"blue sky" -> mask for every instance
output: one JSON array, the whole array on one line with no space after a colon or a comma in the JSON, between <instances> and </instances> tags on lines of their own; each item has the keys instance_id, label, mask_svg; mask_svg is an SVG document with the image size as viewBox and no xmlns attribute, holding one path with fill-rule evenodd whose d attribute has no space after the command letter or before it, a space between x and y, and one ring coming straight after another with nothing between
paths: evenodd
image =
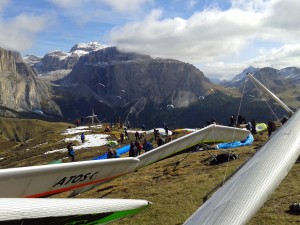
<instances>
[{"instance_id":1,"label":"blue sky","mask_svg":"<svg viewBox=\"0 0 300 225\"><path fill-rule=\"evenodd\" d=\"M109 46L117 46L121 49L150 55L154 57L171 58L193 64L211 78L230 79L248 66L261 67L270 66L279 69L290 66L300 66L300 22L300 0L294 0L176 0L36 0L24 1L16 0L0 0L0 47L18 51L24 54L31 54L42 56L49 52L56 50L69 51L74 44L96 41Z\"/></svg>"}]
</instances>

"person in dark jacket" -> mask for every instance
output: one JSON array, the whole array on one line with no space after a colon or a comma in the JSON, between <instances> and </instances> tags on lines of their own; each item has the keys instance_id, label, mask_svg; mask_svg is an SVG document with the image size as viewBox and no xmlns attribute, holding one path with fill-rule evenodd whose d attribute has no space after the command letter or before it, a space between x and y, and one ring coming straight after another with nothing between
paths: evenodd
<instances>
[{"instance_id":1,"label":"person in dark jacket","mask_svg":"<svg viewBox=\"0 0 300 225\"><path fill-rule=\"evenodd\" d=\"M153 147L152 143L148 140L148 141L145 139L144 138L143 147L144 151L147 152L153 149Z\"/></svg>"},{"instance_id":2,"label":"person in dark jacket","mask_svg":"<svg viewBox=\"0 0 300 225\"><path fill-rule=\"evenodd\" d=\"M81 140L83 144L85 141L85 134L83 133L81 133Z\"/></svg>"},{"instance_id":3,"label":"person in dark jacket","mask_svg":"<svg viewBox=\"0 0 300 225\"><path fill-rule=\"evenodd\" d=\"M257 134L256 127L256 121L253 119L251 122L252 127L251 132L253 134Z\"/></svg>"},{"instance_id":4,"label":"person in dark jacket","mask_svg":"<svg viewBox=\"0 0 300 225\"><path fill-rule=\"evenodd\" d=\"M164 140L159 136L158 135L157 141L157 145L158 147L164 144Z\"/></svg>"},{"instance_id":5,"label":"person in dark jacket","mask_svg":"<svg viewBox=\"0 0 300 225\"><path fill-rule=\"evenodd\" d=\"M75 160L75 152L73 148L72 143L71 143L67 145L68 155L71 159L72 162L76 161Z\"/></svg>"},{"instance_id":6,"label":"person in dark jacket","mask_svg":"<svg viewBox=\"0 0 300 225\"><path fill-rule=\"evenodd\" d=\"M120 135L120 142L123 143L124 141L124 135L123 131Z\"/></svg>"},{"instance_id":7,"label":"person in dark jacket","mask_svg":"<svg viewBox=\"0 0 300 225\"><path fill-rule=\"evenodd\" d=\"M135 134L136 140L140 140L140 135L138 131L136 131Z\"/></svg>"},{"instance_id":8,"label":"person in dark jacket","mask_svg":"<svg viewBox=\"0 0 300 225\"><path fill-rule=\"evenodd\" d=\"M268 136L270 137L272 133L276 130L276 126L274 122L273 121L269 121L268 124Z\"/></svg>"},{"instance_id":9,"label":"person in dark jacket","mask_svg":"<svg viewBox=\"0 0 300 225\"><path fill-rule=\"evenodd\" d=\"M108 148L107 153L107 159L114 158L119 158L120 157L116 150L111 149L113 148Z\"/></svg>"},{"instance_id":10,"label":"person in dark jacket","mask_svg":"<svg viewBox=\"0 0 300 225\"><path fill-rule=\"evenodd\" d=\"M137 148L137 152L138 151L137 155L140 155L141 153L142 148L143 150L142 144L141 146L140 141L136 140L134 144Z\"/></svg>"},{"instance_id":11,"label":"person in dark jacket","mask_svg":"<svg viewBox=\"0 0 300 225\"><path fill-rule=\"evenodd\" d=\"M130 144L129 157L136 157L138 154L138 149L136 145L135 146L134 142L131 142Z\"/></svg>"},{"instance_id":12,"label":"person in dark jacket","mask_svg":"<svg viewBox=\"0 0 300 225\"><path fill-rule=\"evenodd\" d=\"M124 132L125 138L128 138L126 139L130 140L128 133L127 128L124 128Z\"/></svg>"}]
</instances>

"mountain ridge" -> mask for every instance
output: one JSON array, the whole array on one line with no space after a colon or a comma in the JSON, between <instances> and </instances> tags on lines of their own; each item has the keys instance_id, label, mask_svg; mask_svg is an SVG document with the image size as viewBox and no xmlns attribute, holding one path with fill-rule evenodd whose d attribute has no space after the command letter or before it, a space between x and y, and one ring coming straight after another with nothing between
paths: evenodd
<instances>
[{"instance_id":1,"label":"mountain ridge","mask_svg":"<svg viewBox=\"0 0 300 225\"><path fill-rule=\"evenodd\" d=\"M34 108L38 109L42 108L49 113L54 112L55 116L68 121L87 116L94 110L101 115L103 120L129 120L144 123L141 117L149 119L151 127L156 121L172 118L173 122L180 123L187 122L182 115L189 117L195 114L194 110L204 110L205 114L200 113L205 121L210 118L203 117L215 117L219 120L226 121L220 114L224 113L226 118L231 114L242 91L242 84L246 78L245 74L250 71L255 72L254 76L260 79L276 93L286 92L289 96L288 90L298 79L298 68L292 67L278 71L272 68L248 68L234 78L231 84L225 86L214 84L195 66L175 59L169 59L153 58L148 55L139 54L132 52L123 52L115 47L107 47L93 43L91 48L89 44L80 44L73 46L69 54L58 51L54 51L41 58L30 56L25 57L32 69L36 82L43 86L42 91L33 91L38 99L48 95L44 109L40 101ZM18 66L20 72L26 76L26 71L23 62ZM247 95L252 96L253 87L249 86L247 90ZM42 61L46 64L43 71L38 67ZM225 103L227 110L222 112L219 107ZM80 55L72 53L75 51L86 52ZM300 96L296 91L292 98L296 98ZM29 112L33 106L22 109ZM248 103L253 103L253 99L247 99ZM55 106L47 106L51 101ZM197 121L194 125L204 122ZM20 62L23 59L18 55ZM169 109L167 105L173 105ZM11 68L18 63L14 63Z\"/></svg>"}]
</instances>

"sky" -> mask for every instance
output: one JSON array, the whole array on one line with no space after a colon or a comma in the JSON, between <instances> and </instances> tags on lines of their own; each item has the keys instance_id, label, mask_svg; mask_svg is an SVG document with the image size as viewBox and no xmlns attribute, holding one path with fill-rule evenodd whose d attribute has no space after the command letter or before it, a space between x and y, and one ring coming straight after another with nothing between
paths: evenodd
<instances>
[{"instance_id":1,"label":"sky","mask_svg":"<svg viewBox=\"0 0 300 225\"><path fill-rule=\"evenodd\" d=\"M291 66L300 67L300 0L294 0L137 0L32 0L28 1L16 0L0 0L0 47L7 49L18 51L23 55L30 54L42 56L51 51L60 50L67 52L77 43L86 43L95 41L108 46L116 46L122 50L146 54L156 57L177 59L184 62L192 64L201 70L208 78L216 78L229 80L251 65L258 68L269 67L280 69Z\"/></svg>"}]
</instances>

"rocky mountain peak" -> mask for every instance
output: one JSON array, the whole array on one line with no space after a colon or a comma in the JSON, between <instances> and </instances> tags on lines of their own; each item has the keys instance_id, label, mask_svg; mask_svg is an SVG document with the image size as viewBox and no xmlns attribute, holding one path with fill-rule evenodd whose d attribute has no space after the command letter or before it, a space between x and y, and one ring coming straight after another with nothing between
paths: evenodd
<instances>
[{"instance_id":1,"label":"rocky mountain peak","mask_svg":"<svg viewBox=\"0 0 300 225\"><path fill-rule=\"evenodd\" d=\"M33 66L35 64L40 63L40 62L42 58L42 57L37 56L29 54L28 54L23 57L23 61L31 66Z\"/></svg>"},{"instance_id":2,"label":"rocky mountain peak","mask_svg":"<svg viewBox=\"0 0 300 225\"><path fill-rule=\"evenodd\" d=\"M80 58L79 62L75 65L71 73L60 82L61 87L76 87L74 93L79 93L83 96L98 100L110 106L117 107L122 107L129 104L133 104L141 99L146 99L153 102L158 105L161 104L171 104L177 107L187 107L192 103L199 100L199 96L205 96L215 90L215 85L209 81L199 69L190 64L171 59L154 59L147 55L143 55L135 53L119 51L116 47L111 47L92 52Z\"/></svg>"},{"instance_id":3,"label":"rocky mountain peak","mask_svg":"<svg viewBox=\"0 0 300 225\"><path fill-rule=\"evenodd\" d=\"M79 43L73 46L70 51L72 54L72 52L77 54L80 55L86 54L90 52L99 50L108 47L105 45L103 45L97 42L91 42L89 43Z\"/></svg>"},{"instance_id":4,"label":"rocky mountain peak","mask_svg":"<svg viewBox=\"0 0 300 225\"><path fill-rule=\"evenodd\" d=\"M233 82L239 82L245 79L247 74L249 73L254 74L257 70L258 72L258 68L256 68L251 66L245 69L239 74L234 77L232 81Z\"/></svg>"},{"instance_id":5,"label":"rocky mountain peak","mask_svg":"<svg viewBox=\"0 0 300 225\"><path fill-rule=\"evenodd\" d=\"M89 43L80 43L75 45L71 48L70 52L64 52L60 50L56 50L46 54L45 56L39 59L36 57L31 56L26 59L36 70L39 74L43 75L50 72L62 70L71 70L73 67L78 61L81 56L88 54L91 52L96 51L102 49L106 47L105 45L102 45L97 42L91 42ZM62 71L63 74L65 74L65 71Z\"/></svg>"},{"instance_id":6,"label":"rocky mountain peak","mask_svg":"<svg viewBox=\"0 0 300 225\"><path fill-rule=\"evenodd\" d=\"M16 62L23 62L23 60L20 54L20 53L13 51L9 51L0 47L0 72L2 76L8 76L12 71L16 71Z\"/></svg>"},{"instance_id":7,"label":"rocky mountain peak","mask_svg":"<svg viewBox=\"0 0 300 225\"><path fill-rule=\"evenodd\" d=\"M22 58L20 54L16 52L10 51L4 49L0 49L0 106L13 110L17 112L30 112L34 108L45 109L45 111L54 113L58 114L60 113L59 109L55 103L51 100L51 96L49 91L43 82L39 81L36 73L32 69L29 65L22 61ZM4 110L0 110L1 115L5 114Z\"/></svg>"}]
</instances>

